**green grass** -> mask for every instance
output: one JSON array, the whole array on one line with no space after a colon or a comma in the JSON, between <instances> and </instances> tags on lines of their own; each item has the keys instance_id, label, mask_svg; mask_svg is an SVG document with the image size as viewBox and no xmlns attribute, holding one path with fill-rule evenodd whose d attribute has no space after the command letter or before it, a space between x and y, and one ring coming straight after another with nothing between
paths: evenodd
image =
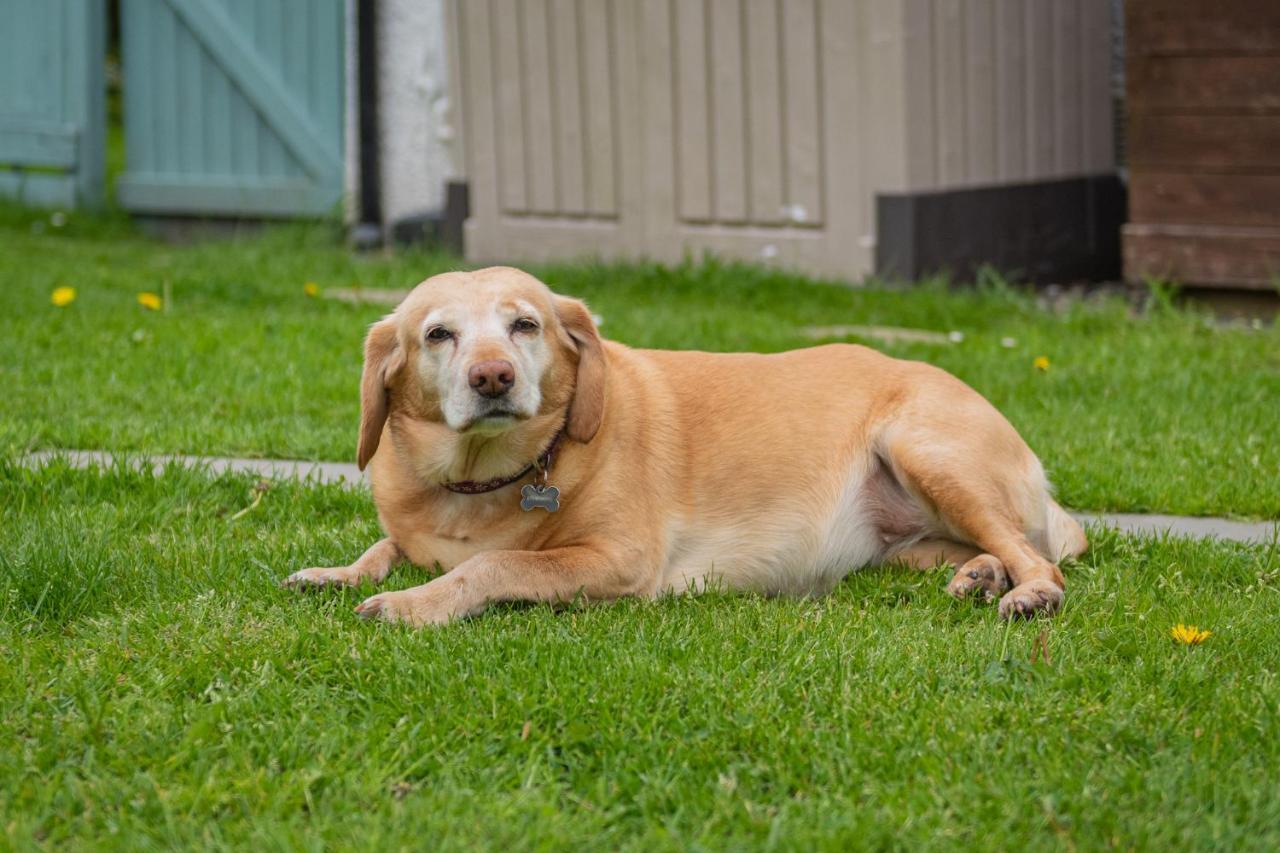
<instances>
[{"instance_id":1,"label":"green grass","mask_svg":"<svg viewBox=\"0 0 1280 853\"><path fill-rule=\"evenodd\" d=\"M350 459L354 442L361 335L383 309L307 298L301 286L401 288L456 261L422 253L359 257L342 250L331 226L284 228L250 240L173 248L141 238L119 213L52 224L47 214L0 207L0 703L0 846L345 848L1001 848L1275 849L1280 843L1279 760L1280 546L1123 537L1097 529L1085 560L1067 567L1068 604L1055 620L1002 624L992 608L950 601L941 573L862 572L819 601L719 594L584 608L500 607L473 621L421 632L359 622L350 610L370 589L303 596L277 588L279 578L303 566L347 563L381 534L367 492L278 482L251 507L252 479L171 468L160 477L127 469L30 471L15 461L28 448L84 448ZM881 347L945 366L994 400L1042 455L1066 503L1080 507L1280 517L1280 456L1273 428L1280 401L1280 332L1212 329L1202 317L1165 306L1139 318L1115 301L1046 314L1031 298L999 283L956 293L934 282L914 289L845 288L716 261L679 266L567 264L538 270L554 287L589 299L610 337L643 346L774 350L803 344L803 324L880 324L965 332L961 345ZM1177 647L1167 632L1183 621L1215 632L1202 647ZM168 289L168 312L143 312L135 293ZM48 294L62 283L78 288L74 304L54 309ZM401 566L389 587L414 586L428 575ZM1042 633L1049 659L1032 659Z\"/></svg>"},{"instance_id":2,"label":"green grass","mask_svg":"<svg viewBox=\"0 0 1280 853\"><path fill-rule=\"evenodd\" d=\"M332 225L280 229L255 239L180 247L158 244L134 234L122 218L72 216L61 230L29 210L0 207L0 272L5 310L0 316L0 387L5 388L0 449L80 448L351 460L354 451L361 341L365 328L387 309L307 298L302 285L311 280L323 287L403 288L459 262L447 257L414 253L361 257L342 249ZM1199 315L1165 308L1137 318L1120 301L1078 306L1058 316L1037 308L1032 298L1000 284L956 292L934 282L914 289L850 288L815 283L784 273L708 261L671 269L650 265L564 265L537 269L554 288L586 298L605 319L605 335L634 345L719 350L777 350L810 344L799 329L807 324L884 324L966 334L959 346L874 344L894 355L930 360L965 379L1002 409L1042 457L1065 503L1078 508L1280 517L1280 442L1273 440L1280 403L1280 331L1213 328ZM138 291L165 291L173 296L167 312L147 313L135 301ZM52 307L48 294L61 283L77 287L78 299L64 310ZM1031 367L1040 354L1052 361L1047 374ZM1000 346L1003 336L1017 339L1013 349Z\"/></svg>"},{"instance_id":3,"label":"green grass","mask_svg":"<svg viewBox=\"0 0 1280 853\"><path fill-rule=\"evenodd\" d=\"M446 629L417 632L359 622L350 610L369 590L299 596L274 586L285 572L311 563L345 562L379 534L365 493L281 483L245 516L252 480L173 470L160 477L125 470L33 472L1 462L0 550L0 826L5 847L43 843L116 848L205 846L419 848L834 848L863 847L1275 849L1280 837L1274 770L1280 763L1280 698L1275 651L1280 641L1280 548L1128 538L1094 530L1094 550L1069 570L1067 608L1053 621L1001 624L992 609L949 600L943 574L868 570L820 601L717 595L584 608L506 607ZM1179 621L1215 631L1202 647L1177 647L1167 633ZM391 576L393 588L423 582L423 572L404 566ZM1050 660L1031 662L1042 631Z\"/></svg>"}]
</instances>

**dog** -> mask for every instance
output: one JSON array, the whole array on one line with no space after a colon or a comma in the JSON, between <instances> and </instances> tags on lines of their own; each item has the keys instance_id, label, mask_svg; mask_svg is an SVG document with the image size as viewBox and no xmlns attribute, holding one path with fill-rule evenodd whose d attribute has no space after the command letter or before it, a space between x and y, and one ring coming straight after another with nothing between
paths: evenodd
<instances>
[{"instance_id":1,"label":"dog","mask_svg":"<svg viewBox=\"0 0 1280 853\"><path fill-rule=\"evenodd\" d=\"M821 595L856 568L894 562L917 568L958 566L947 588L952 595L996 601L1001 617L1053 614L1062 605L1065 583L1057 563L1087 549L1085 532L1053 499L1041 462L1007 420L977 392L941 369L841 343L769 355L640 350L602 339L586 305L511 267L436 275L419 284L392 313L371 327L364 347L358 463L367 473L385 536L349 566L298 570L283 582L291 588L382 581L402 559L445 572L422 586L372 595L355 609L362 616L424 627L476 615L494 602L562 602L695 592L713 585L770 594Z\"/></svg>"}]
</instances>

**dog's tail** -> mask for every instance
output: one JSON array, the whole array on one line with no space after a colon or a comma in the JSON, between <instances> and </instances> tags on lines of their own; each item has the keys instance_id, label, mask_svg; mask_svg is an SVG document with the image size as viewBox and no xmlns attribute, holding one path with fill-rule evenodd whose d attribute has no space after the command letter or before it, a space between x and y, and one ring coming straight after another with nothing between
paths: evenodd
<instances>
[{"instance_id":1,"label":"dog's tail","mask_svg":"<svg viewBox=\"0 0 1280 853\"><path fill-rule=\"evenodd\" d=\"M1082 526L1051 497L1047 497L1048 502L1046 520L1047 557L1055 562L1084 553L1088 547L1088 541Z\"/></svg>"}]
</instances>

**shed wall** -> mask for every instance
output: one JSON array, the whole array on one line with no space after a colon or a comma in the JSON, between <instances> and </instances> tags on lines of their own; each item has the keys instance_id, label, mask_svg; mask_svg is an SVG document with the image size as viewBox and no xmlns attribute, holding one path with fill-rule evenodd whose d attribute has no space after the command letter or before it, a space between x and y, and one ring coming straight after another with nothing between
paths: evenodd
<instances>
[{"instance_id":1,"label":"shed wall","mask_svg":"<svg viewBox=\"0 0 1280 853\"><path fill-rule=\"evenodd\" d=\"M707 250L843 278L860 278L871 271L876 254L876 194L1009 184L1112 171L1108 0L865 0L693 0L449 0L455 96L461 110L460 144L473 196L466 243L469 259L523 261L583 255L672 259Z\"/></svg>"}]
</instances>

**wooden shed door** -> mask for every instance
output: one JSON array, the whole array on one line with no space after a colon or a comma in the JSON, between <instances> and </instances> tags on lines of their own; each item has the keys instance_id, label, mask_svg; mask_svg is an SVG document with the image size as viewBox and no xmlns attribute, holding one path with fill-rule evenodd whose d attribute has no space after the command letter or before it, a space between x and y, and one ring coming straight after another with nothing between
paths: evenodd
<instances>
[{"instance_id":1,"label":"wooden shed door","mask_svg":"<svg viewBox=\"0 0 1280 853\"><path fill-rule=\"evenodd\" d=\"M127 170L117 185L121 205L137 212L247 216L321 215L338 212L343 188L344 0L122 0L122 22Z\"/></svg>"},{"instance_id":2,"label":"wooden shed door","mask_svg":"<svg viewBox=\"0 0 1280 853\"><path fill-rule=\"evenodd\" d=\"M103 125L104 0L0 0L0 194L37 205L64 206L97 202L101 199L104 166Z\"/></svg>"},{"instance_id":3,"label":"wooden shed door","mask_svg":"<svg viewBox=\"0 0 1280 853\"><path fill-rule=\"evenodd\" d=\"M677 260L686 253L712 250L735 256L773 260L833 274L860 274L871 268L871 194L861 186L864 161L851 120L857 105L849 103L868 83L858 64L873 62L874 52L858 53L856 42L874 28L873 14L841 0L710 0L704 3L663 0L454 0L448 5L454 21L466 171L472 185L472 215L466 228L469 259L526 261L586 254Z\"/></svg>"}]
</instances>

